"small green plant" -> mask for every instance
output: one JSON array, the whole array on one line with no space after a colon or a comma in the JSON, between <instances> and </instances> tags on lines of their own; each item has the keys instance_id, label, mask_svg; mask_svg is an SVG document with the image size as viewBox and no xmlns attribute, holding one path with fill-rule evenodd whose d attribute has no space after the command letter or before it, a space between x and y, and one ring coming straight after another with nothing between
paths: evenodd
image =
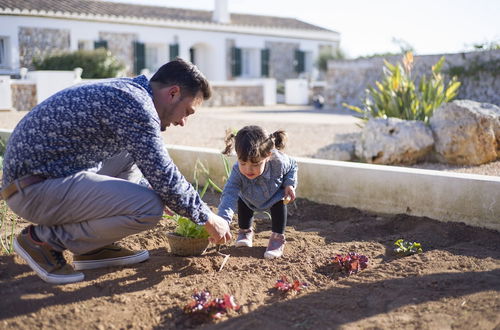
<instances>
[{"instance_id":1,"label":"small green plant","mask_svg":"<svg viewBox=\"0 0 500 330\"><path fill-rule=\"evenodd\" d=\"M491 50L499 50L500 48L500 39L498 40L485 41L474 43L472 45L472 50L478 51Z\"/></svg>"},{"instance_id":2,"label":"small green plant","mask_svg":"<svg viewBox=\"0 0 500 330\"><path fill-rule=\"evenodd\" d=\"M211 187L216 191L220 193L222 193L222 189L214 182L210 176L210 172L209 171L199 159L198 159L195 164L194 171L194 181L195 185L194 186L197 191L199 191L200 197L203 198L203 197L207 191L208 188ZM200 188L199 182L200 180L200 176L203 176L205 181L205 182L202 188L201 186L201 191L199 190Z\"/></svg>"},{"instance_id":3,"label":"small green plant","mask_svg":"<svg viewBox=\"0 0 500 330\"><path fill-rule=\"evenodd\" d=\"M200 197L204 198L203 197L208 189L210 187L219 193L222 193L222 189L214 182L210 175L208 168L204 166L204 164L198 159L195 164L194 173L194 185L196 190L199 191ZM221 155L224 167L225 175L223 178L223 182L227 181L230 175L231 171L231 165L228 158L224 155ZM203 176L205 182L200 191L199 181L201 176Z\"/></svg>"},{"instance_id":4,"label":"small green plant","mask_svg":"<svg viewBox=\"0 0 500 330\"><path fill-rule=\"evenodd\" d=\"M53 55L42 58L36 58L33 60L33 64L37 70L73 70L78 67L82 68L82 78L87 79L95 79L116 77L125 68L123 64L107 50L103 48L100 48L95 50L81 50L73 52L63 53Z\"/></svg>"},{"instance_id":5,"label":"small green plant","mask_svg":"<svg viewBox=\"0 0 500 330\"><path fill-rule=\"evenodd\" d=\"M185 217L176 214L172 215L165 215L164 217L168 219L173 220L177 225L175 231L175 233L181 236L191 238L208 238L209 235L204 226L196 224L189 219Z\"/></svg>"},{"instance_id":6,"label":"small green plant","mask_svg":"<svg viewBox=\"0 0 500 330\"><path fill-rule=\"evenodd\" d=\"M385 60L384 75L382 82L376 81L375 84L376 88L370 85L367 89L367 95L363 102L363 108L343 103L343 106L362 114L365 120L372 118L379 117L385 118L390 117L394 117L406 120L419 120L427 123L435 110L444 102L448 102L456 97L460 83L455 76L450 80L446 86L444 80L441 70L445 60L444 55L432 68L432 77L428 78L424 75L421 76L418 86L412 77L413 56L411 52L407 52L403 58L402 64L393 65Z\"/></svg>"},{"instance_id":7,"label":"small green plant","mask_svg":"<svg viewBox=\"0 0 500 330\"><path fill-rule=\"evenodd\" d=\"M393 250L399 255L402 256L407 256L423 252L422 248L420 243L416 242L412 242L404 241L403 239L399 239L393 244L397 247Z\"/></svg>"},{"instance_id":8,"label":"small green plant","mask_svg":"<svg viewBox=\"0 0 500 330\"><path fill-rule=\"evenodd\" d=\"M276 92L278 94L284 94L285 92L285 85L282 83L277 83Z\"/></svg>"},{"instance_id":9,"label":"small green plant","mask_svg":"<svg viewBox=\"0 0 500 330\"><path fill-rule=\"evenodd\" d=\"M17 217L10 212L8 207L5 201L0 200L0 240L1 250L2 254L11 254L13 251L13 243L15 235L17 223Z\"/></svg>"}]
</instances>

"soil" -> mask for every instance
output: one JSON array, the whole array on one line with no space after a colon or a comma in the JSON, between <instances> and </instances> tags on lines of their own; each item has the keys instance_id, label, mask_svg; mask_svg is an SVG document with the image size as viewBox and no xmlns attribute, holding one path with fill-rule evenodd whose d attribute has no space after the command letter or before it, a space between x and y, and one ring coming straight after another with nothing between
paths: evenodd
<instances>
[{"instance_id":1,"label":"soil","mask_svg":"<svg viewBox=\"0 0 500 330\"><path fill-rule=\"evenodd\" d=\"M170 220L162 221L152 230L123 239L120 243L129 248L150 250L150 259L138 265L85 271L85 281L64 285L52 285L41 281L17 255L0 255L0 329L30 329L39 328L62 329L178 329L190 328L211 329L397 329L500 329L500 232L456 223L445 223L426 218L403 215L381 215L365 213L357 209L318 204L299 198L289 209L285 254L281 259L265 260L263 256L270 233L270 222L264 214L256 217L256 237L252 248L223 247L220 252L231 254L224 268L218 273L223 258L211 247L203 256L183 257L171 255L165 234L174 228ZM225 294L233 295L241 308L217 320L204 322L182 311L191 298L191 294L202 289L210 291L213 297L221 297ZM332 259L336 254L344 255L349 252L364 254L369 258L368 268L348 276L335 269ZM399 258L393 253L394 243L398 238L421 242L424 253ZM307 283L307 287L299 292L282 293L274 289L275 282L282 277ZM208 193L204 198L213 208L218 204L219 195ZM238 229L233 225L233 236Z\"/></svg>"}]
</instances>

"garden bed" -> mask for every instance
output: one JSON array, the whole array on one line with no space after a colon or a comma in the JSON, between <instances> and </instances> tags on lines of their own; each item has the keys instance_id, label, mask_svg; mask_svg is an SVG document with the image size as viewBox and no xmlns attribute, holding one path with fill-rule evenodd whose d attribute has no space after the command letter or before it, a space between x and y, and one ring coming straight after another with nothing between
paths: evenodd
<instances>
[{"instance_id":1,"label":"garden bed","mask_svg":"<svg viewBox=\"0 0 500 330\"><path fill-rule=\"evenodd\" d=\"M68 329L72 328L165 329L200 327L195 319L183 313L183 307L189 302L193 291L207 289L216 297L232 294L241 306L240 311L213 323L202 323L203 328L260 329L308 328L370 328L433 329L437 328L480 329L494 329L500 322L500 232L473 227L458 223L445 223L426 218L398 215L385 216L365 213L356 209L318 204L299 199L289 210L285 256L277 260L264 260L263 256L270 232L270 221L263 216L256 220L256 237L253 248L224 247L221 252L232 255L221 272L217 272L223 258L211 248L201 257L179 257L171 254L164 234L175 227L171 221L161 221L153 230L126 238L120 242L130 248L148 248L152 257L140 265L85 271L85 282L66 285L52 285L42 282L18 256L0 256L0 328L39 328ZM356 252L369 257L368 267L356 274L346 276L336 271L332 259L335 255ZM420 242L424 253L401 258L394 256L393 243L399 238ZM273 287L282 276L309 284L303 291L284 294ZM219 196L211 194L204 197L210 205L216 206Z\"/></svg>"}]
</instances>

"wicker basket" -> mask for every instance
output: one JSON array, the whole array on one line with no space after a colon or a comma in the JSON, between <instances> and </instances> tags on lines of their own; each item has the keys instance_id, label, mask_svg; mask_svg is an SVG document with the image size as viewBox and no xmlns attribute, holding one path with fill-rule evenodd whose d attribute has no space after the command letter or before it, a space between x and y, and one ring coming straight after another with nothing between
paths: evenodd
<instances>
[{"instance_id":1,"label":"wicker basket","mask_svg":"<svg viewBox=\"0 0 500 330\"><path fill-rule=\"evenodd\" d=\"M202 255L208 247L209 243L208 238L192 238L184 237L172 232L167 233L167 237L170 247L171 252L176 255L183 256L189 256Z\"/></svg>"}]
</instances>

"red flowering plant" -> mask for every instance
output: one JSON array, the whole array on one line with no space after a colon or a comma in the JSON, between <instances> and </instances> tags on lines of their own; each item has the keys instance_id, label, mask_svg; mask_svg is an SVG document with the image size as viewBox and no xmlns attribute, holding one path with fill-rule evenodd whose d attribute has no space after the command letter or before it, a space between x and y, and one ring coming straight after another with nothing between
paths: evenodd
<instances>
[{"instance_id":1,"label":"red flowering plant","mask_svg":"<svg viewBox=\"0 0 500 330\"><path fill-rule=\"evenodd\" d=\"M237 303L236 305L235 299L232 295L224 294L224 298L212 298L208 290L203 290L200 292L195 292L192 296L193 300L187 304L184 308L184 312L193 316L198 317L205 320L213 320L221 318L223 315L228 314L230 310L238 311L240 307Z\"/></svg>"},{"instance_id":2,"label":"red flowering plant","mask_svg":"<svg viewBox=\"0 0 500 330\"><path fill-rule=\"evenodd\" d=\"M302 289L308 286L306 285L308 284L296 280L289 282L286 276L282 276L282 278L278 280L277 281L274 287L280 291L284 293L293 292L293 291L298 292Z\"/></svg>"},{"instance_id":3,"label":"red flowering plant","mask_svg":"<svg viewBox=\"0 0 500 330\"><path fill-rule=\"evenodd\" d=\"M350 252L344 256L337 254L333 259L333 261L336 266L338 270L348 275L351 275L361 270L366 268L368 265L368 257L352 252Z\"/></svg>"}]
</instances>

